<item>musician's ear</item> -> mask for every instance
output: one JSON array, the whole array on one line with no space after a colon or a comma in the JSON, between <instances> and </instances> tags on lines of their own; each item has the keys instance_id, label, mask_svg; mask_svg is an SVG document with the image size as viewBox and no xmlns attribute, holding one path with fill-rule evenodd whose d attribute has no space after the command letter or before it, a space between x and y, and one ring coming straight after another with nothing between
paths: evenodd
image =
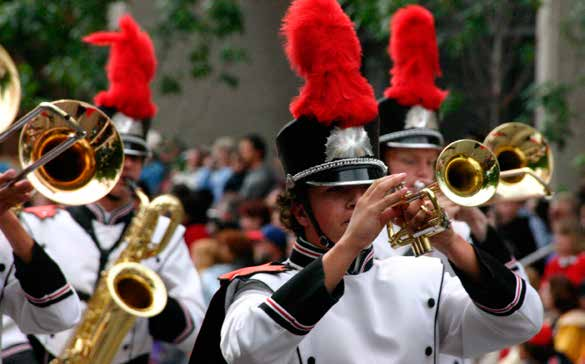
<instances>
[{"instance_id":1,"label":"musician's ear","mask_svg":"<svg viewBox=\"0 0 585 364\"><path fill-rule=\"evenodd\" d=\"M294 203L291 209L291 212L294 217L301 226L305 227L309 226L310 222L310 221L303 205L304 204L298 203Z\"/></svg>"}]
</instances>

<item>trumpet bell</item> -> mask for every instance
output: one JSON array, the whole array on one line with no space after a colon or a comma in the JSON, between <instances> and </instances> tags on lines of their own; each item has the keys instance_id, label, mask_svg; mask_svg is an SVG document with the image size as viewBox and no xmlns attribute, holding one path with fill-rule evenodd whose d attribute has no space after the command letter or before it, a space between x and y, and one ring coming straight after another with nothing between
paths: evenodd
<instances>
[{"instance_id":1,"label":"trumpet bell","mask_svg":"<svg viewBox=\"0 0 585 364\"><path fill-rule=\"evenodd\" d=\"M496 191L499 175L499 165L492 152L477 141L464 139L453 142L443 149L437 160L435 168L436 180L441 192L454 203L464 206L478 206L491 199Z\"/></svg>"},{"instance_id":2,"label":"trumpet bell","mask_svg":"<svg viewBox=\"0 0 585 364\"><path fill-rule=\"evenodd\" d=\"M550 194L548 186L552 175L553 167L552 153L548 144L542 134L535 129L525 124L513 122L500 125L491 131L484 141L484 145L492 151L498 160L502 174L494 200L522 200L534 197L546 196ZM506 172L511 172L515 170L521 172L522 170L529 171L529 173L516 173L506 177Z\"/></svg>"},{"instance_id":3,"label":"trumpet bell","mask_svg":"<svg viewBox=\"0 0 585 364\"><path fill-rule=\"evenodd\" d=\"M4 48L0 45L0 131L7 129L13 121L18 113L21 95L21 88L16 67L13 61Z\"/></svg>"},{"instance_id":4,"label":"trumpet bell","mask_svg":"<svg viewBox=\"0 0 585 364\"><path fill-rule=\"evenodd\" d=\"M39 192L55 202L70 205L78 205L90 203L106 195L116 184L122 172L124 158L122 141L112 122L104 113L94 106L83 102L72 100L60 100L52 103L72 117L82 129L87 132L87 136L74 143L71 147L51 161L28 174L28 179ZM70 136L73 132L64 119L48 112L42 112L24 126L20 135L19 156L23 168L28 167Z\"/></svg>"}]
</instances>

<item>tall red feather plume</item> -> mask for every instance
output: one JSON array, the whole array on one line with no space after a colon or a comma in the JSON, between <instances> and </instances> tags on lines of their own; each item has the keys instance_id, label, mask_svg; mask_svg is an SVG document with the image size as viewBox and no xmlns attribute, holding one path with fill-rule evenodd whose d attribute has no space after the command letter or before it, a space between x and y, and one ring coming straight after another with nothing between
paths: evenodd
<instances>
[{"instance_id":1,"label":"tall red feather plume","mask_svg":"<svg viewBox=\"0 0 585 364\"><path fill-rule=\"evenodd\" d=\"M106 70L109 83L109 89L98 93L93 100L97 106L113 107L128 116L139 120L152 118L156 113L156 107L151 98L150 83L154 77L156 68L156 60L154 48L152 41L148 34L140 29L138 25L130 15L124 15L119 22L120 32L99 32L93 33L83 38L84 42L99 46L111 46L110 52Z\"/></svg>"},{"instance_id":2,"label":"tall red feather plume","mask_svg":"<svg viewBox=\"0 0 585 364\"><path fill-rule=\"evenodd\" d=\"M385 90L384 95L388 98L394 99L401 105L406 106L421 105L430 110L438 110L448 92L440 89L435 85L435 78L441 74L436 36L433 15L426 9L417 5L411 5L400 9L393 16L391 22L391 36L389 48L389 52L394 64L391 73L391 86Z\"/></svg>"},{"instance_id":3,"label":"tall red feather plume","mask_svg":"<svg viewBox=\"0 0 585 364\"><path fill-rule=\"evenodd\" d=\"M377 105L372 87L360 73L361 57L361 47L351 21L336 0L295 0L289 8L283 20L282 31L286 38L286 52L292 68L306 81L299 94L290 104L290 111L295 118L302 116L311 117L326 125L336 122L342 128L365 125L377 116Z\"/></svg>"}]
</instances>

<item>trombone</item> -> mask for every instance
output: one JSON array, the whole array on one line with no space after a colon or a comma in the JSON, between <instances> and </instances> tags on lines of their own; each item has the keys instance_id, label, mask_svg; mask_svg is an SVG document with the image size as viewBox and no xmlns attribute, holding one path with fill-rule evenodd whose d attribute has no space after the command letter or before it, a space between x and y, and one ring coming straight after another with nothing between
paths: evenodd
<instances>
[{"instance_id":1,"label":"trombone","mask_svg":"<svg viewBox=\"0 0 585 364\"><path fill-rule=\"evenodd\" d=\"M26 176L36 190L48 198L58 203L73 205L87 204L103 197L113 188L121 175L124 158L122 141L111 120L95 106L76 100L62 100L42 103L16 122L12 123L18 111L20 100L20 84L14 63L6 51L0 45L0 130L4 130L0 135L0 143L4 141L17 130L21 129L19 141L19 158L22 169L12 180L4 184L0 189L5 188Z\"/></svg>"},{"instance_id":2,"label":"trombone","mask_svg":"<svg viewBox=\"0 0 585 364\"><path fill-rule=\"evenodd\" d=\"M553 169L552 154L548 144L540 132L527 125L519 123L505 123L490 132L483 143L466 139L453 142L442 150L435 165L436 181L415 193L406 194L400 204L407 204L418 199L428 199L433 206L430 219L414 233L410 233L404 225L396 233L391 222L387 227L390 245L394 248L405 245L411 244L415 257L433 251L428 238L441 232L449 227L449 219L436 200L435 192L440 191L449 199L455 203L464 206L476 206L487 205L504 200L520 200L536 197L550 197L552 193L549 184Z\"/></svg>"}]
</instances>

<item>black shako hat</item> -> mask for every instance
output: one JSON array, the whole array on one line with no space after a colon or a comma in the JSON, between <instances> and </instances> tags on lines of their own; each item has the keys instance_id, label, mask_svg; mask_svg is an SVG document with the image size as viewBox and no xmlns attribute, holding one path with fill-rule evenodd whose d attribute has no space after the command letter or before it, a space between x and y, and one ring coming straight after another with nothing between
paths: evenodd
<instances>
[{"instance_id":1,"label":"black shako hat","mask_svg":"<svg viewBox=\"0 0 585 364\"><path fill-rule=\"evenodd\" d=\"M374 180L386 175L387 169L384 163L378 159L378 139L379 125L377 115L377 106L372 87L360 73L361 57L361 47L351 21L336 0L295 0L284 17L282 30L286 38L286 53L292 68L306 81L300 93L291 103L290 110L295 119L282 128L276 138L277 150L286 175L287 188L292 188L299 183L323 186L369 184Z\"/></svg>"},{"instance_id":2,"label":"black shako hat","mask_svg":"<svg viewBox=\"0 0 585 364\"><path fill-rule=\"evenodd\" d=\"M379 142L383 146L398 148L431 148L442 149L444 142L443 137L439 130L437 112L443 100L447 96L447 92L438 88L435 84L435 78L441 74L433 15L426 9L418 5L409 5L398 10L393 16L391 22L391 35L389 47L389 54L394 63L391 72L391 86L385 90L384 97L379 101L378 106L381 125Z\"/></svg>"}]
</instances>

